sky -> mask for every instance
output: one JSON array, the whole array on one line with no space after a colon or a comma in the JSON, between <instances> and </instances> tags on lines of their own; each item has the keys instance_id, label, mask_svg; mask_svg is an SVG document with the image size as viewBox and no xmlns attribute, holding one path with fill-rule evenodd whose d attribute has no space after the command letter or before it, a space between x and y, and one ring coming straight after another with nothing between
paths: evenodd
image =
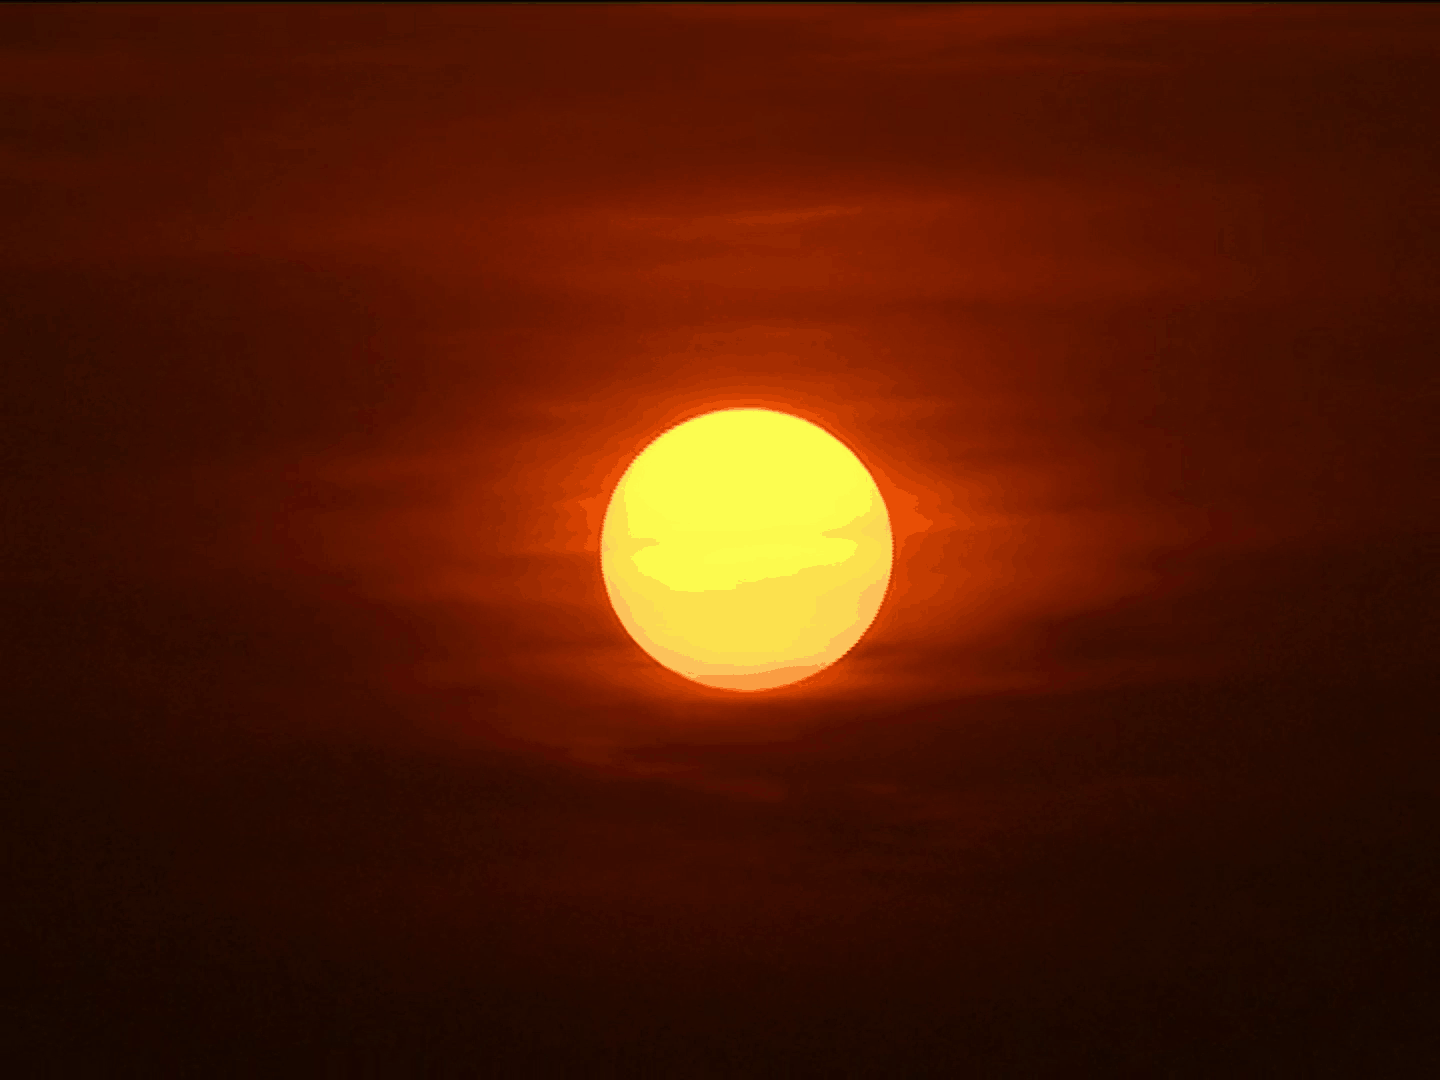
<instances>
[{"instance_id":1,"label":"sky","mask_svg":"<svg viewBox=\"0 0 1440 1080\"><path fill-rule=\"evenodd\" d=\"M24 1045L50 1063L242 1070L246 1054L311 1069L673 1076L1402 1075L1436 1064L1434 906L1434 449L1440 16L1428 5L413 5L17 5L0 11L0 247L3 652L9 690ZM796 686L745 696L695 685L656 665L626 634L604 596L597 543L607 499L634 454L673 423L736 404L791 410L842 435L877 479L897 538L892 588L870 632L841 663Z\"/></svg>"}]
</instances>

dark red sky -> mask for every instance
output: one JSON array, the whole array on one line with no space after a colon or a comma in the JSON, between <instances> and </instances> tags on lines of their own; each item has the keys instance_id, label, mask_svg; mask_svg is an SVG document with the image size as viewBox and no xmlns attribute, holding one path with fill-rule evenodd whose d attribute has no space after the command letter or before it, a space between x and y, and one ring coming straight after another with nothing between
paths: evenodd
<instances>
[{"instance_id":1,"label":"dark red sky","mask_svg":"<svg viewBox=\"0 0 1440 1080\"><path fill-rule=\"evenodd\" d=\"M0 315L5 329L3 573L23 874L17 895L31 992L22 1020L38 1052L206 1071L252 1051L271 1061L507 1075L1321 1075L1407 1075L1432 1061L1434 858L1434 442L1440 17L1432 6L13 6L0 12ZM594 545L609 488L643 442L686 415L738 402L795 409L844 435L880 479L900 536L894 591L869 635L843 663L798 687L751 697L703 690L654 667L607 609Z\"/></svg>"}]
</instances>

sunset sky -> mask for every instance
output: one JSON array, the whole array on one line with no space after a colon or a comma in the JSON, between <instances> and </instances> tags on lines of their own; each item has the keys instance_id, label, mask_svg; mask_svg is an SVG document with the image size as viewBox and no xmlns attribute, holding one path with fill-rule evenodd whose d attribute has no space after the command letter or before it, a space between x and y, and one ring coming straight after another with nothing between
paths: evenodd
<instances>
[{"instance_id":1,"label":"sunset sky","mask_svg":"<svg viewBox=\"0 0 1440 1080\"><path fill-rule=\"evenodd\" d=\"M1440 10L1428 5L589 5L147 6L67 4L0 8L0 256L3 641L16 820L23 1045L75 1076L124 1058L151 1076L277 1061L309 1075L661 1076L1410 1076L1440 1065L1434 702ZM746 695L690 684L646 656L610 609L600 571L600 522L622 471L648 442L683 419L737 404L790 411L838 433L871 471L888 505L897 547L890 592L871 630L841 663L793 687Z\"/></svg>"}]
</instances>

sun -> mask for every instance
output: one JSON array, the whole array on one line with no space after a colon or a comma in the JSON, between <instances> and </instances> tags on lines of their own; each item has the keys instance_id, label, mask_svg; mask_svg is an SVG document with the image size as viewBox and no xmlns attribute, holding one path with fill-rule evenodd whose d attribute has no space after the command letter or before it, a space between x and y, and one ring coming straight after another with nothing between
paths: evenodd
<instances>
[{"instance_id":1,"label":"sun","mask_svg":"<svg viewBox=\"0 0 1440 1080\"><path fill-rule=\"evenodd\" d=\"M877 614L890 578L894 550L888 511L873 477L850 449L821 427L793 415L767 409L725 409L702 415L665 432L639 454L622 477L608 505L602 535L602 571L610 601L629 634L663 666L705 685L743 691L764 690L798 681L836 662L860 639Z\"/></svg>"}]
</instances>

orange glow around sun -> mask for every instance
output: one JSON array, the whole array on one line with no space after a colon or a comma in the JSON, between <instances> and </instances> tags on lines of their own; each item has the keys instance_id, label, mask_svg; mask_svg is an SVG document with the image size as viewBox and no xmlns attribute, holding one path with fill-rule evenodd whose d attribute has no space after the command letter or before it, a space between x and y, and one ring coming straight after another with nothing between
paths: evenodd
<instances>
[{"instance_id":1,"label":"orange glow around sun","mask_svg":"<svg viewBox=\"0 0 1440 1080\"><path fill-rule=\"evenodd\" d=\"M876 483L859 459L834 436L804 419L767 409L721 409L665 431L632 462L611 498L602 532L602 571L611 603L628 632L647 653L669 669L708 686L744 691L762 690L794 683L834 663L856 643L875 618L892 573L893 543L888 511Z\"/></svg>"}]
</instances>

